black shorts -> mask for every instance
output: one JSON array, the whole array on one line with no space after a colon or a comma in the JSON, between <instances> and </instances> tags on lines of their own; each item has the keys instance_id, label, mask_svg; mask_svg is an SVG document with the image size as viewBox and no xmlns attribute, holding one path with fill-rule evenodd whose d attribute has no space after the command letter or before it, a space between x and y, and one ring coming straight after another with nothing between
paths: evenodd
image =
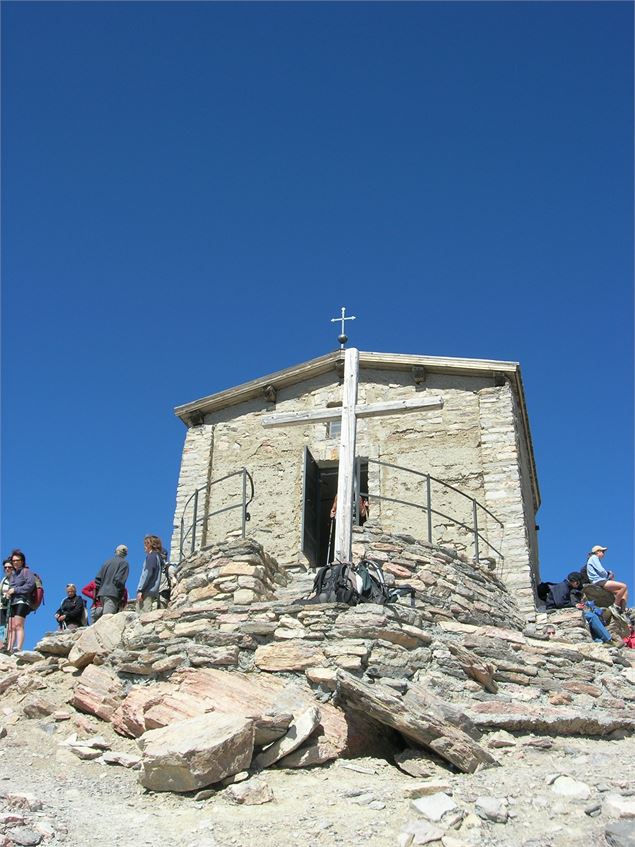
<instances>
[{"instance_id":1,"label":"black shorts","mask_svg":"<svg viewBox=\"0 0 635 847\"><path fill-rule=\"evenodd\" d=\"M9 617L11 618L15 617L26 618L31 609L27 601L19 599L12 599L9 612Z\"/></svg>"}]
</instances>

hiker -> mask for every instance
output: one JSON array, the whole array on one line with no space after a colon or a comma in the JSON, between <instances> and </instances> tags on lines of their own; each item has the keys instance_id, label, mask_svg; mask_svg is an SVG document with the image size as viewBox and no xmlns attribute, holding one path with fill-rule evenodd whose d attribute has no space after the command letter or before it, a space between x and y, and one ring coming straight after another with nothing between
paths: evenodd
<instances>
[{"instance_id":1,"label":"hiker","mask_svg":"<svg viewBox=\"0 0 635 847\"><path fill-rule=\"evenodd\" d=\"M368 520L370 508L369 499L367 496L360 496L358 505L359 511L359 525L361 526ZM334 521L337 511L337 495L336 493L330 512L330 518Z\"/></svg>"},{"instance_id":2,"label":"hiker","mask_svg":"<svg viewBox=\"0 0 635 847\"><path fill-rule=\"evenodd\" d=\"M81 594L93 601L90 610L90 623L93 624L100 618L103 612L103 606L101 601L97 598L96 594L97 590L96 582L94 579L81 589ZM123 593L119 607L119 611L123 611L126 607L128 603L128 593L125 587Z\"/></svg>"},{"instance_id":3,"label":"hiker","mask_svg":"<svg viewBox=\"0 0 635 847\"><path fill-rule=\"evenodd\" d=\"M95 578L96 598L103 609L97 617L107 614L115 614L120 610L122 598L125 590L125 585L129 572L129 565L127 559L128 549L126 545L120 544L115 549L115 556L104 563Z\"/></svg>"},{"instance_id":4,"label":"hiker","mask_svg":"<svg viewBox=\"0 0 635 847\"><path fill-rule=\"evenodd\" d=\"M586 566L587 577L590 583L604 588L615 596L615 605L623 612L626 607L628 590L626 584L615 580L613 571L609 571L603 566L602 561L608 548L600 545L596 545L591 548Z\"/></svg>"},{"instance_id":5,"label":"hiker","mask_svg":"<svg viewBox=\"0 0 635 847\"><path fill-rule=\"evenodd\" d=\"M0 583L0 650L4 649L7 639L7 632L9 599L8 592L10 585L10 575L13 571L13 566L10 559L6 559L3 563L3 574Z\"/></svg>"},{"instance_id":6,"label":"hiker","mask_svg":"<svg viewBox=\"0 0 635 847\"><path fill-rule=\"evenodd\" d=\"M72 630L84 625L84 613L85 609L84 602L81 597L77 595L77 591L76 587L73 583L69 583L66 587L67 596L62 602L54 616L57 621L60 629L70 629Z\"/></svg>"},{"instance_id":7,"label":"hiker","mask_svg":"<svg viewBox=\"0 0 635 847\"><path fill-rule=\"evenodd\" d=\"M605 624L603 618L604 609L598 607L594 601L590 600L582 601L575 605L583 612L583 616L589 627L593 640L611 646L616 646L612 636Z\"/></svg>"},{"instance_id":8,"label":"hiker","mask_svg":"<svg viewBox=\"0 0 635 847\"><path fill-rule=\"evenodd\" d=\"M547 593L546 604L546 609L556 609L572 607L581 601L582 575L578 572L571 572L566 579L558 583L551 584Z\"/></svg>"},{"instance_id":9,"label":"hiker","mask_svg":"<svg viewBox=\"0 0 635 847\"><path fill-rule=\"evenodd\" d=\"M136 595L137 612L144 612L151 611L157 602L159 596L162 567L161 553L163 549L161 539L155 535L149 535L144 538L144 547L146 555Z\"/></svg>"},{"instance_id":10,"label":"hiker","mask_svg":"<svg viewBox=\"0 0 635 847\"><path fill-rule=\"evenodd\" d=\"M35 577L27 565L25 555L21 550L16 549L12 551L10 559L13 569L10 575L10 586L7 592L10 604L9 610L8 637L7 650L11 652L22 650L24 639L24 620L31 610L30 601L35 588Z\"/></svg>"}]
</instances>

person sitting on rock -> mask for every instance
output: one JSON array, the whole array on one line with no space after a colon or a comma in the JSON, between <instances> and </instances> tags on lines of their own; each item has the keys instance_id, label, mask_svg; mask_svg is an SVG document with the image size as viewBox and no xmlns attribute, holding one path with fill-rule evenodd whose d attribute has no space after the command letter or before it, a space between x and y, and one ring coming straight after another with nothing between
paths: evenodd
<instances>
[{"instance_id":1,"label":"person sitting on rock","mask_svg":"<svg viewBox=\"0 0 635 847\"><path fill-rule=\"evenodd\" d=\"M615 604L622 613L626 607L628 590L626 584L615 580L613 572L606 570L602 563L608 548L600 545L594 545L589 554L586 569L588 580L593 585L601 586L615 596Z\"/></svg>"},{"instance_id":2,"label":"person sitting on rock","mask_svg":"<svg viewBox=\"0 0 635 847\"><path fill-rule=\"evenodd\" d=\"M62 602L55 615L57 621L60 629L75 629L84 625L84 613L85 607L83 599L78 595L76 587L73 583L69 583L66 587L67 596Z\"/></svg>"},{"instance_id":3,"label":"person sitting on rock","mask_svg":"<svg viewBox=\"0 0 635 847\"><path fill-rule=\"evenodd\" d=\"M546 609L558 609L562 608L573 607L581 601L582 577L579 572L571 572L566 579L558 583L550 585L547 596L546 605Z\"/></svg>"},{"instance_id":4,"label":"person sitting on rock","mask_svg":"<svg viewBox=\"0 0 635 847\"><path fill-rule=\"evenodd\" d=\"M594 601L590 600L583 600L575 605L583 612L583 616L588 625L592 637L595 642L600 642L608 646L621 646L614 639L604 623L603 616L604 609L598 607Z\"/></svg>"}]
</instances>

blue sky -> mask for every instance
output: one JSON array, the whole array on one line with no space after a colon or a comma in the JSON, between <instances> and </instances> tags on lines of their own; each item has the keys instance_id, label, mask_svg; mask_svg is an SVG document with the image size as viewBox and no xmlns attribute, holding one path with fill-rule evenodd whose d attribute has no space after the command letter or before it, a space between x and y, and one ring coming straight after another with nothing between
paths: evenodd
<instances>
[{"instance_id":1,"label":"blue sky","mask_svg":"<svg viewBox=\"0 0 635 847\"><path fill-rule=\"evenodd\" d=\"M184 430L172 407L333 350L336 333L328 320L345 304L358 317L349 335L359 349L520 361L523 372L543 502L539 515L542 576L554 579L579 565L591 544L609 545L606 563L633 584L633 5L625 3L44 3L2 3L2 553L18 545L47 583L46 606L26 622L28 645L49 626L67 581L87 583L118 542L130 545L133 590L141 568L143 535L151 531L169 539Z\"/></svg>"}]
</instances>

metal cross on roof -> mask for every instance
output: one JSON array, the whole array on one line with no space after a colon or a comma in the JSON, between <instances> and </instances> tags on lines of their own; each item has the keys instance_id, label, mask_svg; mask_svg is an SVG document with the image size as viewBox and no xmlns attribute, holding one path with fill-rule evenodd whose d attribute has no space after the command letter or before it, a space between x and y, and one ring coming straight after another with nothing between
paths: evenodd
<instances>
[{"instance_id":1,"label":"metal cross on roof","mask_svg":"<svg viewBox=\"0 0 635 847\"><path fill-rule=\"evenodd\" d=\"M341 323L341 333L338 337L338 341L340 345L340 349L344 349L345 344L348 340L348 337L345 333L345 320L355 320L357 316L346 316L345 311L346 307L342 306L341 309L341 316L337 318L332 318L331 321L333 323L340 321Z\"/></svg>"}]
</instances>

